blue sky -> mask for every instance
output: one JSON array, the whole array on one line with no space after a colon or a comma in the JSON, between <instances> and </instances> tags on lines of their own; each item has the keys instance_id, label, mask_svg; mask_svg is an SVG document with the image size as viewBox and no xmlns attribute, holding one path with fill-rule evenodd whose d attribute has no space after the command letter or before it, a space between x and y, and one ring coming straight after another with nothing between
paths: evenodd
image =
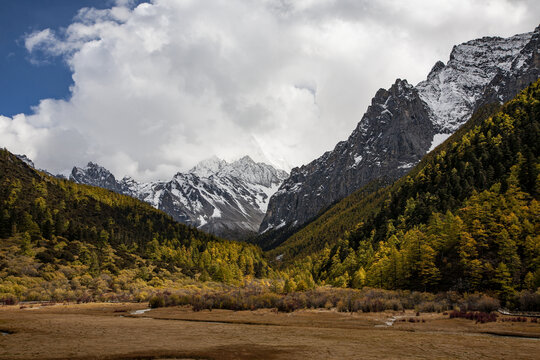
<instances>
[{"instance_id":1,"label":"blue sky","mask_svg":"<svg viewBox=\"0 0 540 360\"><path fill-rule=\"evenodd\" d=\"M112 0L0 0L0 93L0 114L10 116L20 113L30 113L32 106L38 105L40 99L49 98L63 99L69 96L69 87L72 83L71 73L62 58L51 57L37 65L30 62L30 57L24 46L24 35L47 28L58 29L69 25L80 8L89 7L104 8L111 4Z\"/></svg>"}]
</instances>

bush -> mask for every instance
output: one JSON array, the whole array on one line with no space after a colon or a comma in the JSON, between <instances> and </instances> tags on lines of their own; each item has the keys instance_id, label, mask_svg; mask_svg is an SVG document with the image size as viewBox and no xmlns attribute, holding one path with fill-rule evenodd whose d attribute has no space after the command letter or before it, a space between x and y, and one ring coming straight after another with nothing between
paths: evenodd
<instances>
[{"instance_id":1,"label":"bush","mask_svg":"<svg viewBox=\"0 0 540 360\"><path fill-rule=\"evenodd\" d=\"M346 303L342 300L339 300L337 304L337 311L340 312L348 312L349 310L349 308Z\"/></svg>"},{"instance_id":2,"label":"bush","mask_svg":"<svg viewBox=\"0 0 540 360\"><path fill-rule=\"evenodd\" d=\"M454 311L452 311L449 316L450 319L457 318L462 318L470 320L475 320L477 324L478 323L481 323L496 322L498 317L496 313L476 312Z\"/></svg>"},{"instance_id":3,"label":"bush","mask_svg":"<svg viewBox=\"0 0 540 360\"><path fill-rule=\"evenodd\" d=\"M495 299L483 294L476 294L468 295L464 298L459 298L456 293L441 293L437 294L403 291L396 291L365 288L361 290L323 287L301 292L291 292L287 294L278 294L273 292L268 287L252 285L241 288L234 288L230 287L214 289L190 287L177 290L173 293L167 291L158 293L150 298L150 307L191 305L195 311L207 309L250 310L265 308L272 308L282 312L290 312L301 309L330 309L335 308L340 312L379 312L387 310L400 311L407 309L414 309L420 312L442 312L458 305L463 311L470 311L491 312L499 307L499 302Z\"/></svg>"},{"instance_id":4,"label":"bush","mask_svg":"<svg viewBox=\"0 0 540 360\"><path fill-rule=\"evenodd\" d=\"M496 299L486 295L482 294L478 294L474 293L476 294L469 295L465 297L464 301L461 302L459 306L461 310L469 311L492 312L500 308L500 302Z\"/></svg>"},{"instance_id":5,"label":"bush","mask_svg":"<svg viewBox=\"0 0 540 360\"><path fill-rule=\"evenodd\" d=\"M9 294L1 294L0 303L2 303L4 305L14 305L18 304L19 300L15 295Z\"/></svg>"},{"instance_id":6,"label":"bush","mask_svg":"<svg viewBox=\"0 0 540 360\"><path fill-rule=\"evenodd\" d=\"M163 307L165 306L165 302L164 295L160 294L159 294L151 297L149 303L150 308L156 308Z\"/></svg>"},{"instance_id":7,"label":"bush","mask_svg":"<svg viewBox=\"0 0 540 360\"><path fill-rule=\"evenodd\" d=\"M425 301L419 304L417 308L419 312L435 312L439 313L443 311L448 309L448 305L445 300L442 300L437 302L433 301Z\"/></svg>"},{"instance_id":8,"label":"bush","mask_svg":"<svg viewBox=\"0 0 540 360\"><path fill-rule=\"evenodd\" d=\"M525 311L532 311L536 312L540 311L540 293L538 292L533 293L533 292L526 291L522 291L519 297L519 306L520 310Z\"/></svg>"},{"instance_id":9,"label":"bush","mask_svg":"<svg viewBox=\"0 0 540 360\"><path fill-rule=\"evenodd\" d=\"M387 299L384 304L384 308L387 310L401 311L403 310L403 306L400 300L398 299Z\"/></svg>"}]
</instances>

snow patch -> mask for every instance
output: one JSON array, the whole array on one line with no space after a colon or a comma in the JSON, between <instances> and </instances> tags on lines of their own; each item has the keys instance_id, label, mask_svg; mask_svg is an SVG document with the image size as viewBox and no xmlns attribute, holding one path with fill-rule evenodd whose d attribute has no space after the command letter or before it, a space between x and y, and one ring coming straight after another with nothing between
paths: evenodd
<instances>
[{"instance_id":1,"label":"snow patch","mask_svg":"<svg viewBox=\"0 0 540 360\"><path fill-rule=\"evenodd\" d=\"M414 163L405 163L398 166L399 169L403 169L410 168L414 166Z\"/></svg>"},{"instance_id":2,"label":"snow patch","mask_svg":"<svg viewBox=\"0 0 540 360\"><path fill-rule=\"evenodd\" d=\"M282 220L280 224L275 227L274 229L277 230L284 227L286 225L286 221L284 220Z\"/></svg>"},{"instance_id":3,"label":"snow patch","mask_svg":"<svg viewBox=\"0 0 540 360\"><path fill-rule=\"evenodd\" d=\"M205 218L201 215L199 215L198 220L200 223L198 227L200 227L204 226L207 222Z\"/></svg>"},{"instance_id":4,"label":"snow patch","mask_svg":"<svg viewBox=\"0 0 540 360\"><path fill-rule=\"evenodd\" d=\"M437 146L441 144L453 134L448 134L440 133L434 135L431 145L428 151L427 150L428 153L435 149Z\"/></svg>"},{"instance_id":5,"label":"snow patch","mask_svg":"<svg viewBox=\"0 0 540 360\"><path fill-rule=\"evenodd\" d=\"M220 210L216 207L214 207L214 210L211 217L214 218L221 218L222 214Z\"/></svg>"}]
</instances>

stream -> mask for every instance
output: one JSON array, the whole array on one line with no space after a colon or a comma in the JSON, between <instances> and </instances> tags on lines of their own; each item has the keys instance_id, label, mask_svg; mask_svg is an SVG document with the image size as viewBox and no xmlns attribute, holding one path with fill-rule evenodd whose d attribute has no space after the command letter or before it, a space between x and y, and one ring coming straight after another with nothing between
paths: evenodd
<instances>
[{"instance_id":1,"label":"stream","mask_svg":"<svg viewBox=\"0 0 540 360\"><path fill-rule=\"evenodd\" d=\"M131 312L130 314L133 315L140 315L145 313L151 310L152 309L148 308L146 309L136 310Z\"/></svg>"},{"instance_id":2,"label":"stream","mask_svg":"<svg viewBox=\"0 0 540 360\"><path fill-rule=\"evenodd\" d=\"M374 326L376 327L389 327L393 326L394 323L398 320L405 317L406 316L393 316L389 318L383 323L385 324L380 324Z\"/></svg>"}]
</instances>

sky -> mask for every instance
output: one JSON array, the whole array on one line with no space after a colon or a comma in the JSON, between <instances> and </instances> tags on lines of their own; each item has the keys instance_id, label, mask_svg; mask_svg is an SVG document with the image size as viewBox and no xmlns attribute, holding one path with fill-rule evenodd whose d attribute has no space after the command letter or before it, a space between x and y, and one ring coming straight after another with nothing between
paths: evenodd
<instances>
[{"instance_id":1,"label":"sky","mask_svg":"<svg viewBox=\"0 0 540 360\"><path fill-rule=\"evenodd\" d=\"M178 171L185 171L200 161L214 155L230 161L246 155L285 169L306 164L348 137L359 121L377 90L390 87L397 77L415 84L424 79L437 60L447 62L453 45L484 36L508 36L534 30L540 18L540 3L536 0L412 0L408 1L390 0L258 0L154 0L149 2L124 0L0 0L0 146L33 159L37 167L56 173L68 173L72 167L94 161L106 167L118 177L128 175L140 181L168 179Z\"/></svg>"},{"instance_id":2,"label":"sky","mask_svg":"<svg viewBox=\"0 0 540 360\"><path fill-rule=\"evenodd\" d=\"M70 94L69 88L72 83L71 73L63 60L57 57L50 57L38 59L33 59L24 46L25 36L46 28L56 28L69 26L78 10L82 7L94 6L102 9L115 3L110 0L81 0L77 1L55 0L20 0L14 1L0 0L0 47L1 51L0 60L0 115L11 116L21 113L31 113L31 107L37 105L40 99L49 98L68 99Z\"/></svg>"}]
</instances>

